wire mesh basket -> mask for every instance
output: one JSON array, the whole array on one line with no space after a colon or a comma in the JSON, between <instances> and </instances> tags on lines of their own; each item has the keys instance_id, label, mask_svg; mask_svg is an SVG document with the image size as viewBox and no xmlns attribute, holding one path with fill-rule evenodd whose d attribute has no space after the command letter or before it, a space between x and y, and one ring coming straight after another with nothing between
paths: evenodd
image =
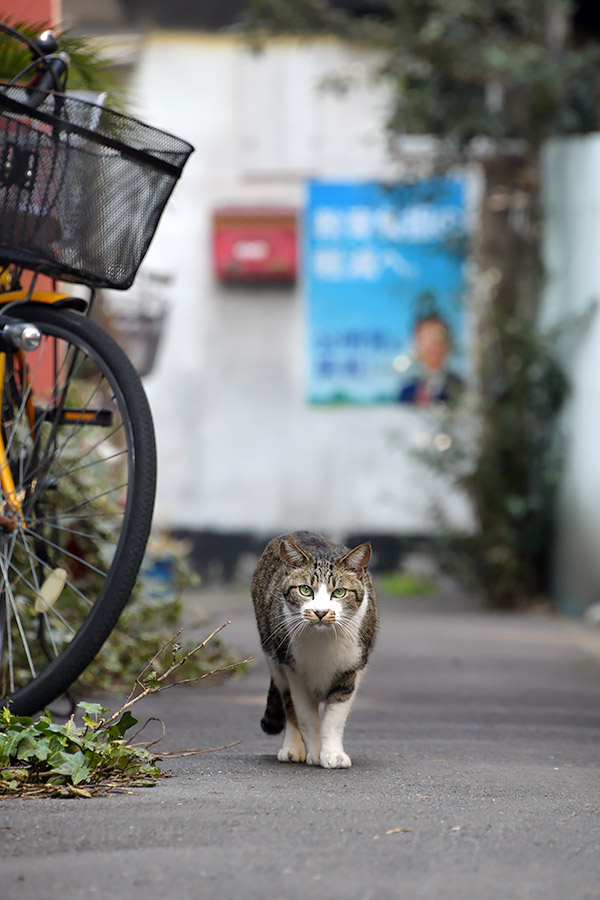
<instances>
[{"instance_id":1,"label":"wire mesh basket","mask_svg":"<svg viewBox=\"0 0 600 900\"><path fill-rule=\"evenodd\" d=\"M0 88L0 262L14 262L57 278L113 289L128 289L146 252L166 203L193 148L188 142L109 109L65 94L50 93L36 110L24 103L25 93L20 87Z\"/></svg>"}]
</instances>

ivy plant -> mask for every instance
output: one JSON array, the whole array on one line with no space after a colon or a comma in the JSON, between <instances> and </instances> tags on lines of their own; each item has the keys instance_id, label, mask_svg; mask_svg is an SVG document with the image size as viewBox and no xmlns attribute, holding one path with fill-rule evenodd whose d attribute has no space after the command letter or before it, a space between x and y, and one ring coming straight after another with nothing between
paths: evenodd
<instances>
[{"instance_id":1,"label":"ivy plant","mask_svg":"<svg viewBox=\"0 0 600 900\"><path fill-rule=\"evenodd\" d=\"M199 675L191 675L178 679L175 674L212 640L229 623L225 623L189 651L184 651L179 641L179 632L162 646L141 671L123 705L114 713L97 702L79 702L80 722L73 715L64 723L57 722L49 709L36 719L14 715L8 706L0 709L0 796L66 796L85 797L131 787L154 785L162 773L158 765L159 760L174 756L210 752L206 750L189 750L167 754L149 750L159 742L131 743L145 728L146 722L128 738L127 733L139 723L130 711L132 707L149 695L180 684L197 681L224 671L229 671L250 661L245 660L216 668Z\"/></svg>"},{"instance_id":2,"label":"ivy plant","mask_svg":"<svg viewBox=\"0 0 600 900\"><path fill-rule=\"evenodd\" d=\"M128 710L117 721L106 727L102 724L109 711L96 703L79 703L83 716L83 726L76 725L72 717L64 724L59 724L48 709L35 723L32 718L13 715L6 706L0 713L0 795L13 795L27 793L31 795L91 796L93 791L129 785L152 785L161 774L154 757L148 749L128 744L125 733L138 722Z\"/></svg>"}]
</instances>

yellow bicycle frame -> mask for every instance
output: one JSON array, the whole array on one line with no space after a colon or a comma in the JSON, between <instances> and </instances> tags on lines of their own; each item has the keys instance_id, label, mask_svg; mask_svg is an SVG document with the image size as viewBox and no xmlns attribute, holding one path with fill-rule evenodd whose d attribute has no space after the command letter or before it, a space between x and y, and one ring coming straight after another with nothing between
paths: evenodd
<instances>
[{"instance_id":1,"label":"yellow bicycle frame","mask_svg":"<svg viewBox=\"0 0 600 900\"><path fill-rule=\"evenodd\" d=\"M21 496L16 488L10 467L2 433L2 416L4 381L6 369L6 352L0 352L0 485L2 493L2 498L0 510L0 524L9 530L13 530L18 522L22 522ZM72 299L69 295L48 291L32 291L19 290L15 291L0 292L0 313L3 306L12 303L22 301L29 301L48 304L53 304L59 301ZM19 360L24 381L23 387L28 393L26 404L27 415L32 432L35 437L35 413L25 361L25 353L21 350L17 350L17 356Z\"/></svg>"}]
</instances>

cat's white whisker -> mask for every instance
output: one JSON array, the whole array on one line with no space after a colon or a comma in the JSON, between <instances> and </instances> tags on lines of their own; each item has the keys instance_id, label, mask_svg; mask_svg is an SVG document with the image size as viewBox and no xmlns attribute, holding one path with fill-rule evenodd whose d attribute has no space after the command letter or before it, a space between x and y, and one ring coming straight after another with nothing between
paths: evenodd
<instances>
[{"instance_id":1,"label":"cat's white whisker","mask_svg":"<svg viewBox=\"0 0 600 900\"><path fill-rule=\"evenodd\" d=\"M344 617L340 617L336 622L334 627L339 628L339 631L344 635L350 638L355 638L355 632L353 628L352 630L351 623Z\"/></svg>"},{"instance_id":2,"label":"cat's white whisker","mask_svg":"<svg viewBox=\"0 0 600 900\"><path fill-rule=\"evenodd\" d=\"M265 639L269 642L276 638L283 630L287 634L288 629L290 624L286 620L276 627Z\"/></svg>"},{"instance_id":3,"label":"cat's white whisker","mask_svg":"<svg viewBox=\"0 0 600 900\"><path fill-rule=\"evenodd\" d=\"M285 633L281 641L275 649L275 654L285 642L287 639L291 642L297 637L308 624L304 619L295 616L288 619L282 624L291 626Z\"/></svg>"}]
</instances>

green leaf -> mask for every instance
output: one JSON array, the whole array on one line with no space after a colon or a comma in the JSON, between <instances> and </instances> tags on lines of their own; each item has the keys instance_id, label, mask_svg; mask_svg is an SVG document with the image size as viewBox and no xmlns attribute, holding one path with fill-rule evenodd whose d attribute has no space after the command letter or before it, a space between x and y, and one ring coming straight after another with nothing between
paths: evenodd
<instances>
[{"instance_id":1,"label":"green leaf","mask_svg":"<svg viewBox=\"0 0 600 900\"><path fill-rule=\"evenodd\" d=\"M37 757L37 742L32 734L25 732L27 733L22 734L15 754L17 759L22 760L30 759L33 757Z\"/></svg>"},{"instance_id":2,"label":"green leaf","mask_svg":"<svg viewBox=\"0 0 600 900\"><path fill-rule=\"evenodd\" d=\"M106 716L109 712L109 710L98 703L81 702L76 705L85 712L87 716L93 716L97 718Z\"/></svg>"},{"instance_id":3,"label":"green leaf","mask_svg":"<svg viewBox=\"0 0 600 900\"><path fill-rule=\"evenodd\" d=\"M109 730L110 737L122 737L128 729L137 724L138 720L133 716L129 710L126 710L119 720Z\"/></svg>"},{"instance_id":4,"label":"green leaf","mask_svg":"<svg viewBox=\"0 0 600 900\"><path fill-rule=\"evenodd\" d=\"M16 716L11 714L7 706L3 710L3 721L8 725L14 725L19 724L25 726L31 726L33 722L32 718L25 716Z\"/></svg>"},{"instance_id":5,"label":"green leaf","mask_svg":"<svg viewBox=\"0 0 600 900\"><path fill-rule=\"evenodd\" d=\"M46 779L46 783L49 785L60 785L64 784L66 780L63 775L53 774Z\"/></svg>"},{"instance_id":6,"label":"green leaf","mask_svg":"<svg viewBox=\"0 0 600 900\"><path fill-rule=\"evenodd\" d=\"M0 776L2 779L7 781L15 779L19 781L26 781L28 776L28 769L21 767L9 767L1 772Z\"/></svg>"},{"instance_id":7,"label":"green leaf","mask_svg":"<svg viewBox=\"0 0 600 900\"><path fill-rule=\"evenodd\" d=\"M55 747L51 747L48 757L47 756L47 761L52 770L61 765L69 754L61 747L57 749Z\"/></svg>"},{"instance_id":8,"label":"green leaf","mask_svg":"<svg viewBox=\"0 0 600 900\"><path fill-rule=\"evenodd\" d=\"M45 733L53 723L53 717L47 710L44 715L40 717L36 724L37 729L41 732Z\"/></svg>"},{"instance_id":9,"label":"green leaf","mask_svg":"<svg viewBox=\"0 0 600 900\"><path fill-rule=\"evenodd\" d=\"M35 757L40 761L45 762L48 758L50 751L50 746L49 742L45 739L41 739L37 741Z\"/></svg>"},{"instance_id":10,"label":"green leaf","mask_svg":"<svg viewBox=\"0 0 600 900\"><path fill-rule=\"evenodd\" d=\"M79 750L73 753L64 753L56 754L56 760L59 764L53 766L53 773L66 776L76 785L87 779L90 773L89 765L83 753Z\"/></svg>"},{"instance_id":11,"label":"green leaf","mask_svg":"<svg viewBox=\"0 0 600 900\"><path fill-rule=\"evenodd\" d=\"M23 737L22 732L23 731L19 731L12 735L11 735L5 743L3 749L4 754L8 757L12 758L16 756L19 744Z\"/></svg>"},{"instance_id":12,"label":"green leaf","mask_svg":"<svg viewBox=\"0 0 600 900\"><path fill-rule=\"evenodd\" d=\"M82 746L83 740L82 734L75 728L68 723L64 725L51 724L46 730L46 733L51 733L61 738L63 743L70 742L78 746Z\"/></svg>"}]
</instances>

